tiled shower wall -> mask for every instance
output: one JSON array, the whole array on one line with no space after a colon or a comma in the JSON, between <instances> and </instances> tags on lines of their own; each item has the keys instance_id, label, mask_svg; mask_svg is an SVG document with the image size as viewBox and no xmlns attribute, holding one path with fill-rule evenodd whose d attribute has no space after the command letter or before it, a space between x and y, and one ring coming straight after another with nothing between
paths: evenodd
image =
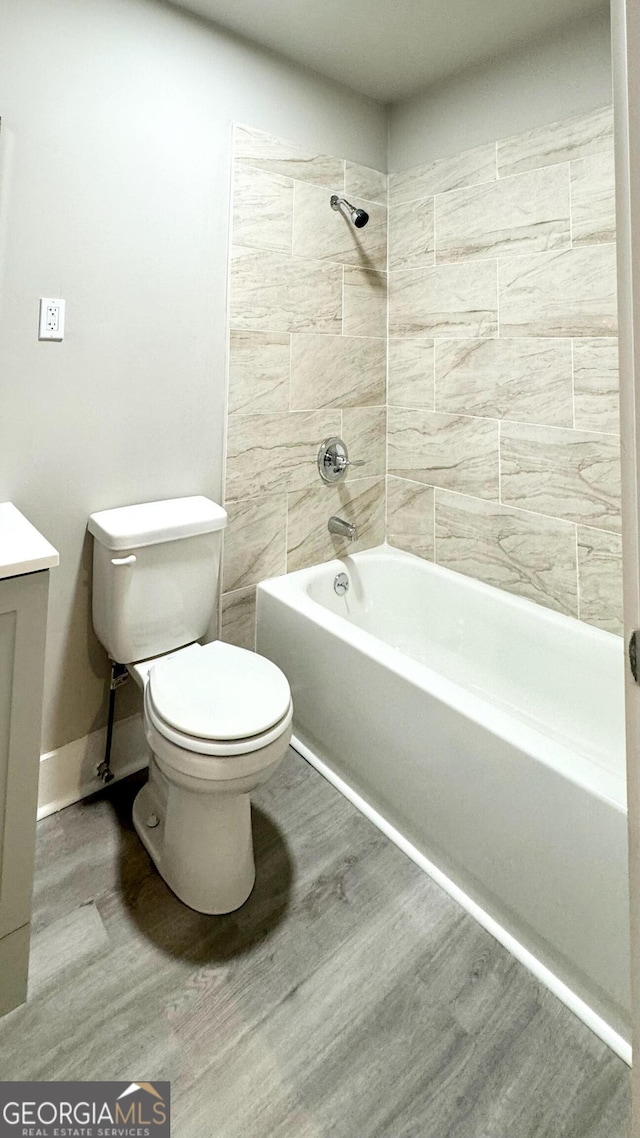
<instances>
[{"instance_id":1,"label":"tiled shower wall","mask_svg":"<svg viewBox=\"0 0 640 1138\"><path fill-rule=\"evenodd\" d=\"M612 631L621 631L620 465L618 428L613 127L611 107L604 110L474 149L454 158L389 175L388 541L424 557Z\"/></svg>"},{"instance_id":2,"label":"tiled shower wall","mask_svg":"<svg viewBox=\"0 0 640 1138\"><path fill-rule=\"evenodd\" d=\"M348 549L366 548L384 541L385 505L387 258L386 175L341 159L307 153L296 146L253 129L235 127L230 292L229 377L225 503L230 518L224 537L221 626L223 639L248 647L254 647L255 585L261 580L347 552L347 542L329 535L326 522L335 512L358 524L359 540ZM350 471L343 485L330 488L320 480L315 459L323 438L342 435L353 459L366 459L366 465ZM369 226L357 231L329 206L331 193L343 194L370 213Z\"/></svg>"}]
</instances>

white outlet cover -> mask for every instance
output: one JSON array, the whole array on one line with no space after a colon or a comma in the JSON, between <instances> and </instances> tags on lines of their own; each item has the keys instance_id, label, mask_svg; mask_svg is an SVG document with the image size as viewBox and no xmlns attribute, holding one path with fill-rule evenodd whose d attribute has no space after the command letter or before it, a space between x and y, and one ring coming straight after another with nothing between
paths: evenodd
<instances>
[{"instance_id":1,"label":"white outlet cover","mask_svg":"<svg viewBox=\"0 0 640 1138\"><path fill-rule=\"evenodd\" d=\"M40 298L39 305L39 340L44 340L60 342L64 339L65 309L65 300L60 298Z\"/></svg>"}]
</instances>

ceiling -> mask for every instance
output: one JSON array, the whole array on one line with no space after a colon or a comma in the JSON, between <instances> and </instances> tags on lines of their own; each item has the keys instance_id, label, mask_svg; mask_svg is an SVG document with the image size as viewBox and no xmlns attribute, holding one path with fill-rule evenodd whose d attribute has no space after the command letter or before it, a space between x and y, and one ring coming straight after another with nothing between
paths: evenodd
<instances>
[{"instance_id":1,"label":"ceiling","mask_svg":"<svg viewBox=\"0 0 640 1138\"><path fill-rule=\"evenodd\" d=\"M373 98L386 103L401 99L450 75L491 58L591 12L608 10L607 0L171 0L177 6L186 8Z\"/></svg>"}]
</instances>

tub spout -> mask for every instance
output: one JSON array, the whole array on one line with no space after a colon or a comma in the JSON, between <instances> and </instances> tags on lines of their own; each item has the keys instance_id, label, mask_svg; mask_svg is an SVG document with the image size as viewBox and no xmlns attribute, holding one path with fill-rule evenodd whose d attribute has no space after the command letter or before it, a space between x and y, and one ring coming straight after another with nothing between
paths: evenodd
<instances>
[{"instance_id":1,"label":"tub spout","mask_svg":"<svg viewBox=\"0 0 640 1138\"><path fill-rule=\"evenodd\" d=\"M357 540L358 534L357 527L353 524L335 515L329 518L328 529L331 534L347 538L350 541Z\"/></svg>"}]
</instances>

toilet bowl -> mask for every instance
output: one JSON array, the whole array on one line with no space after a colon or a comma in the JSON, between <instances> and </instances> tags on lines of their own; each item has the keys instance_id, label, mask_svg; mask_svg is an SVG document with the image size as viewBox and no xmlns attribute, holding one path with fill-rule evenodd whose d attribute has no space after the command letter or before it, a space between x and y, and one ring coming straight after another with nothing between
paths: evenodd
<instances>
[{"instance_id":1,"label":"toilet bowl","mask_svg":"<svg viewBox=\"0 0 640 1138\"><path fill-rule=\"evenodd\" d=\"M206 914L224 914L239 908L251 893L255 878L249 794L271 775L285 756L291 736L293 712L289 684L278 666L253 652L218 641L201 644L216 603L221 531L226 523L226 511L205 497L197 496L101 511L90 516L89 529L94 537L93 618L97 634L113 660L125 665L144 692L144 727L150 749L149 780L136 797L132 814L136 831L166 883L185 904Z\"/></svg>"},{"instance_id":2,"label":"toilet bowl","mask_svg":"<svg viewBox=\"0 0 640 1138\"><path fill-rule=\"evenodd\" d=\"M206 914L224 914L239 908L251 893L255 878L249 794L270 777L285 756L292 732L292 704L287 679L272 662L245 650L217 641L204 646L195 644L163 658L130 666L129 671L144 688L144 726L151 753L149 781L134 800L133 826L167 884L186 905Z\"/></svg>"}]
</instances>

